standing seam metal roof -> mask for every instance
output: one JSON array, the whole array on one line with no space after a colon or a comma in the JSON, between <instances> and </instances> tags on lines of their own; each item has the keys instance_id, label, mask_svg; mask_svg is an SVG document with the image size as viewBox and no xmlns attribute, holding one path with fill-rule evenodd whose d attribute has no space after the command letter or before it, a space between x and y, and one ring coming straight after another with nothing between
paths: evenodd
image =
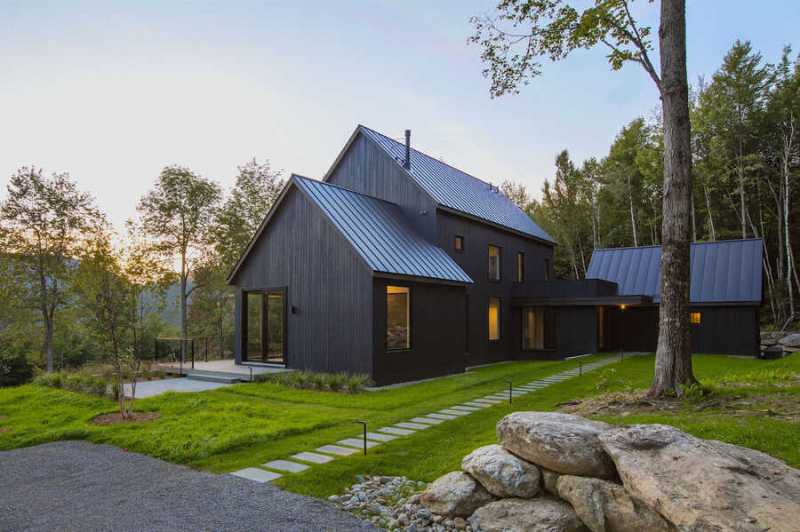
<instances>
[{"instance_id":1,"label":"standing seam metal roof","mask_svg":"<svg viewBox=\"0 0 800 532\"><path fill-rule=\"evenodd\" d=\"M327 216L374 272L378 272L464 283L473 283L471 279L445 251L424 239L414 230L397 205L334 185L294 175L292 180Z\"/></svg>"},{"instance_id":2,"label":"standing seam metal roof","mask_svg":"<svg viewBox=\"0 0 800 532\"><path fill-rule=\"evenodd\" d=\"M553 242L552 238L525 213L503 194L485 182L412 148L411 153L411 167L408 171L411 176L435 201L444 206L532 236L546 241ZM360 130L373 140L401 165L405 157L405 144L397 141L364 126L359 126Z\"/></svg>"},{"instance_id":3,"label":"standing seam metal roof","mask_svg":"<svg viewBox=\"0 0 800 532\"><path fill-rule=\"evenodd\" d=\"M695 243L691 244L690 266L691 270L690 299L691 303L747 303L760 304L762 297L762 257L763 241L759 239L748 239ZM617 282L619 295L645 295L653 297L654 301L660 301L660 268L661 246L640 247L594 250L586 277Z\"/></svg>"}]
</instances>

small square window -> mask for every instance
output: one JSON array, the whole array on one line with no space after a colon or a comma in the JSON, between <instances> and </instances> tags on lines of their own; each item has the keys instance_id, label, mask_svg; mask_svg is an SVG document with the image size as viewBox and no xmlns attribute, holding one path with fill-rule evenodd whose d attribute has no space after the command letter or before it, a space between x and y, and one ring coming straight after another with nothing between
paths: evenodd
<instances>
[{"instance_id":1,"label":"small square window","mask_svg":"<svg viewBox=\"0 0 800 532\"><path fill-rule=\"evenodd\" d=\"M455 251L460 253L464 251L464 237L459 235L455 235L454 240L454 249Z\"/></svg>"},{"instance_id":2,"label":"small square window","mask_svg":"<svg viewBox=\"0 0 800 532\"><path fill-rule=\"evenodd\" d=\"M501 250L498 246L490 245L488 247L488 256L489 260L488 269L488 278L492 281L500 281L501 277Z\"/></svg>"},{"instance_id":3,"label":"small square window","mask_svg":"<svg viewBox=\"0 0 800 532\"><path fill-rule=\"evenodd\" d=\"M702 317L700 312L690 312L690 323L693 325L700 325Z\"/></svg>"}]
</instances>

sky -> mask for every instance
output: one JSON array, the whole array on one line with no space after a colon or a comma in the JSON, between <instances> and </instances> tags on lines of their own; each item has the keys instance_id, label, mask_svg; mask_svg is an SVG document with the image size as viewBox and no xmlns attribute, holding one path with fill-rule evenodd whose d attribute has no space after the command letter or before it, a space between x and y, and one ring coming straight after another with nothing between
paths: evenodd
<instances>
[{"instance_id":1,"label":"sky","mask_svg":"<svg viewBox=\"0 0 800 532\"><path fill-rule=\"evenodd\" d=\"M245 2L241 1L0 1L0 198L4 197L9 177L20 165L35 165L49 172L69 172L83 190L91 192L117 229L136 214L136 204L167 164L183 164L229 188L239 166L254 157L269 160L275 169L321 178L359 122L400 140L404 129L411 129L414 147L497 185L505 179L523 183L537 196L544 180L553 175L555 155L566 147L575 161L604 156L621 127L638 116L652 116L659 102L653 83L636 64L611 72L603 50L578 51L560 63L543 62L543 74L518 94L491 100L477 49L466 42L472 31L469 16L490 14L496 2L475 0ZM736 39L748 40L771 61L777 60L784 45L791 44L800 26L800 3L795 0L687 0L688 78L710 77ZM658 3L635 2L636 18L657 27Z\"/></svg>"}]
</instances>

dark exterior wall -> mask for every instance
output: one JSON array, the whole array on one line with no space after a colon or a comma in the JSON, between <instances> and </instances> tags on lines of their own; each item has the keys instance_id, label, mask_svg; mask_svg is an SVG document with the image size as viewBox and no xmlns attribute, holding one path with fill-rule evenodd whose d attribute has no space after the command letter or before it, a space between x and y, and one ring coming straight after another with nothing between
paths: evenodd
<instances>
[{"instance_id":1,"label":"dark exterior wall","mask_svg":"<svg viewBox=\"0 0 800 532\"><path fill-rule=\"evenodd\" d=\"M399 205L416 230L429 241L435 241L436 233L436 204L408 175L396 161L371 140L359 134L328 178L328 182L340 186L394 203Z\"/></svg>"},{"instance_id":2,"label":"dark exterior wall","mask_svg":"<svg viewBox=\"0 0 800 532\"><path fill-rule=\"evenodd\" d=\"M438 245L448 253L473 280L474 284L467 287L469 321L467 366L511 359L519 349L521 334L519 319L512 314L511 298L527 295L535 281L545 279L544 260L549 259L552 271L553 247L510 233L470 219L440 211L437 216ZM501 297L501 339L496 342L489 342L487 310L489 297ZM501 247L501 279L500 283L488 280L488 248L489 244ZM525 283L519 285L514 282L516 273L516 254L519 250L525 253ZM457 253L453 248L453 235L462 235L464 239L464 253Z\"/></svg>"},{"instance_id":3,"label":"dark exterior wall","mask_svg":"<svg viewBox=\"0 0 800 532\"><path fill-rule=\"evenodd\" d=\"M691 325L692 353L731 354L754 356L758 355L760 347L760 338L758 308L741 306L696 306L689 310L701 312L701 325ZM610 350L617 350L654 352L657 346L658 334L658 306L630 307L623 311L616 307L610 307Z\"/></svg>"},{"instance_id":4,"label":"dark exterior wall","mask_svg":"<svg viewBox=\"0 0 800 532\"><path fill-rule=\"evenodd\" d=\"M420 379L464 371L465 365L464 353L465 325L464 302L464 287L426 283L415 283L375 278L374 283L374 313L373 338L374 368L373 379L380 385ZM411 348L407 350L386 351L386 289L387 285L409 286L411 290Z\"/></svg>"},{"instance_id":5,"label":"dark exterior wall","mask_svg":"<svg viewBox=\"0 0 800 532\"><path fill-rule=\"evenodd\" d=\"M293 187L289 192L233 281L237 288L236 309L236 359L241 362L241 291L287 287L287 340L287 367L320 371L372 372L372 274L347 242L317 208L297 189Z\"/></svg>"}]
</instances>

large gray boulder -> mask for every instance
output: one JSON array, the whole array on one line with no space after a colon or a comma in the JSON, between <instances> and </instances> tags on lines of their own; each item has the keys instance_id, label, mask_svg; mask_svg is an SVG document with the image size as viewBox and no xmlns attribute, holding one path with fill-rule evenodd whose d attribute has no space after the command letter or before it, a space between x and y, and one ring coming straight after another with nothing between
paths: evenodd
<instances>
[{"instance_id":1,"label":"large gray boulder","mask_svg":"<svg viewBox=\"0 0 800 532\"><path fill-rule=\"evenodd\" d=\"M779 342L783 346L793 348L800 348L800 333L792 333L783 337Z\"/></svg>"},{"instance_id":2,"label":"large gray boulder","mask_svg":"<svg viewBox=\"0 0 800 532\"><path fill-rule=\"evenodd\" d=\"M637 425L604 431L599 438L604 448L612 458L628 493L662 515L680 530L727 530L745 532L781 532L798 531L800 511L800 472L761 452L720 442L699 439L666 425Z\"/></svg>"},{"instance_id":3,"label":"large gray boulder","mask_svg":"<svg viewBox=\"0 0 800 532\"><path fill-rule=\"evenodd\" d=\"M570 505L558 500L547 498L525 499L517 499L511 498L492 502L478 509L469 520L473 530L480 532L583 532L588 531Z\"/></svg>"},{"instance_id":4,"label":"large gray boulder","mask_svg":"<svg viewBox=\"0 0 800 532\"><path fill-rule=\"evenodd\" d=\"M640 502L630 497L623 487L612 482L593 478L564 475L558 478L557 485L558 495L571 504L581 521L593 532L671 532L674 528L658 514Z\"/></svg>"},{"instance_id":5,"label":"large gray boulder","mask_svg":"<svg viewBox=\"0 0 800 532\"><path fill-rule=\"evenodd\" d=\"M476 449L462 460L462 469L482 484L490 494L500 497L514 497L529 498L534 496L540 491L541 476L537 467L524 461L504 449L499 445L493 444Z\"/></svg>"},{"instance_id":6,"label":"large gray boulder","mask_svg":"<svg viewBox=\"0 0 800 532\"><path fill-rule=\"evenodd\" d=\"M601 446L597 436L610 428L609 424L588 420L576 415L548 412L517 412L505 416L497 425L497 435L504 448L526 460L560 474L597 477L611 480L616 477L613 463Z\"/></svg>"},{"instance_id":7,"label":"large gray boulder","mask_svg":"<svg viewBox=\"0 0 800 532\"><path fill-rule=\"evenodd\" d=\"M453 517L466 517L470 515L479 507L492 500L492 496L477 482L466 473L458 471L446 474L433 482L423 493L421 497L422 504L433 513Z\"/></svg>"}]
</instances>

